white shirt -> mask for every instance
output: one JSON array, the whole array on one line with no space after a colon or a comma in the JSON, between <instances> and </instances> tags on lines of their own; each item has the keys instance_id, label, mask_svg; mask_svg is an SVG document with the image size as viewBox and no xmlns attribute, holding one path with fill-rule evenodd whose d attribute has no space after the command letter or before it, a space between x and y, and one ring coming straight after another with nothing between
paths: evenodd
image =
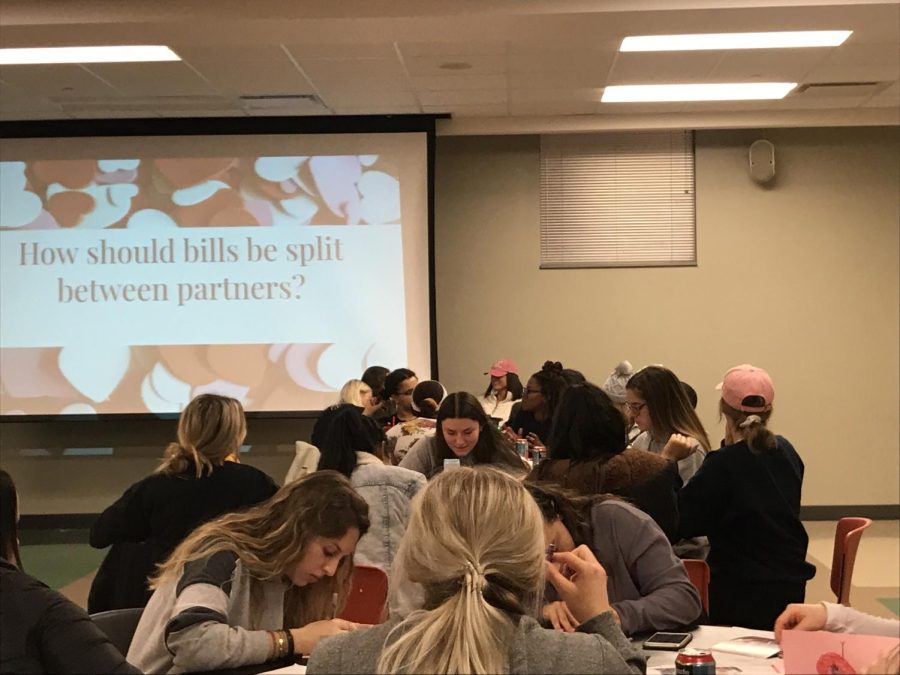
<instances>
[{"instance_id":1,"label":"white shirt","mask_svg":"<svg viewBox=\"0 0 900 675\"><path fill-rule=\"evenodd\" d=\"M504 423L508 421L514 402L511 391L506 391L504 400L498 400L492 389L487 396L479 396L478 400L481 404L486 414L490 417L498 418Z\"/></svg>"}]
</instances>

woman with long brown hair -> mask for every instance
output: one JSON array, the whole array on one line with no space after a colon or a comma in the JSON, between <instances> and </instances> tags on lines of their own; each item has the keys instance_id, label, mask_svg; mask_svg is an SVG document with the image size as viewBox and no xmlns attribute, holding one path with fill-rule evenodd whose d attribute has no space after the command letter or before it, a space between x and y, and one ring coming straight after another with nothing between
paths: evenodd
<instances>
[{"instance_id":1,"label":"woman with long brown hair","mask_svg":"<svg viewBox=\"0 0 900 675\"><path fill-rule=\"evenodd\" d=\"M179 672L221 669L264 662L288 656L310 653L320 638L356 628L355 624L334 618L346 602L353 565L352 558L358 540L369 529L368 505L353 489L347 479L335 471L317 471L282 488L273 498L243 512L225 515L200 527L177 547L152 581L154 593L141 618L127 658L144 672Z\"/></svg>"},{"instance_id":2,"label":"woman with long brown hair","mask_svg":"<svg viewBox=\"0 0 900 675\"><path fill-rule=\"evenodd\" d=\"M177 439L166 448L162 461L154 473L133 485L98 517L91 529L89 544L97 549L113 545L92 584L88 604L91 613L115 609L145 606L150 596L147 580L156 566L198 525L224 513L256 504L272 496L278 487L267 474L253 467L240 464L238 454L247 432L243 409L236 399L206 393L195 398L186 407L178 420Z\"/></svg>"}]
</instances>

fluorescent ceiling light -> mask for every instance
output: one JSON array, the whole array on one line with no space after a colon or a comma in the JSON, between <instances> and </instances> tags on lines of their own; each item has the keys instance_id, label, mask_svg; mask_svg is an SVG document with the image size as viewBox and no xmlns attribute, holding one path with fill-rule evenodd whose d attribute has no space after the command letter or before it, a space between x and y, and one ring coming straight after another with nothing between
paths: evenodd
<instances>
[{"instance_id":1,"label":"fluorescent ceiling light","mask_svg":"<svg viewBox=\"0 0 900 675\"><path fill-rule=\"evenodd\" d=\"M852 31L805 31L703 34L632 36L625 38L620 47L620 52L673 51L757 49L774 48L829 47L841 45L853 32Z\"/></svg>"},{"instance_id":2,"label":"fluorescent ceiling light","mask_svg":"<svg viewBox=\"0 0 900 675\"><path fill-rule=\"evenodd\" d=\"M8 48L0 49L0 65L47 64L65 64L136 62L176 61L182 60L171 49L165 46L143 45L123 46L58 47L48 48Z\"/></svg>"},{"instance_id":3,"label":"fluorescent ceiling light","mask_svg":"<svg viewBox=\"0 0 900 675\"><path fill-rule=\"evenodd\" d=\"M607 86L600 101L605 103L626 102L666 102L753 100L781 99L797 86L797 83L718 83L716 84L679 84Z\"/></svg>"}]
</instances>

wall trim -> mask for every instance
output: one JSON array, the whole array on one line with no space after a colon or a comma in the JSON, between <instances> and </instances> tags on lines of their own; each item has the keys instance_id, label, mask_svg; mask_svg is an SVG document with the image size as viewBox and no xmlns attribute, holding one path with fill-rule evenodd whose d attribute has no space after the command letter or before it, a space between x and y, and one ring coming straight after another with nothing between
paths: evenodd
<instances>
[{"instance_id":1,"label":"wall trim","mask_svg":"<svg viewBox=\"0 0 900 675\"><path fill-rule=\"evenodd\" d=\"M882 505L829 505L801 506L800 513L801 519L806 521L829 520L837 520L843 517L864 517L876 520L900 520L900 504L884 504Z\"/></svg>"}]
</instances>

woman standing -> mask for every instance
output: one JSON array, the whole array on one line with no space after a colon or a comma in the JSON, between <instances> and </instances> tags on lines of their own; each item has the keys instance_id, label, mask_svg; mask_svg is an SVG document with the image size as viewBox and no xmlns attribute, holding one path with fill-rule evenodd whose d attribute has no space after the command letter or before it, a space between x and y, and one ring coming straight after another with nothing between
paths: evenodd
<instances>
[{"instance_id":1,"label":"woman standing","mask_svg":"<svg viewBox=\"0 0 900 675\"><path fill-rule=\"evenodd\" d=\"M368 506L343 476L333 471L317 471L282 488L272 499L242 512L226 515L200 527L175 549L153 580L154 593L139 622L127 658L144 673L207 671L234 668L311 652L321 638L357 628L355 624L334 618L346 601L353 567L352 558L357 542L369 530Z\"/></svg>"},{"instance_id":2,"label":"woman standing","mask_svg":"<svg viewBox=\"0 0 900 675\"><path fill-rule=\"evenodd\" d=\"M246 434L246 424L242 407L235 399L205 393L192 400L180 415L176 441L167 447L161 464L153 474L133 485L113 504L103 511L91 528L89 543L96 548L113 547L106 556L92 584L88 604L90 613L114 609L145 606L151 595L146 582L156 566L197 526L221 514L256 504L272 496L278 488L269 476L256 468L239 464L238 453Z\"/></svg>"},{"instance_id":3,"label":"woman standing","mask_svg":"<svg viewBox=\"0 0 900 675\"><path fill-rule=\"evenodd\" d=\"M710 449L709 439L688 398L685 388L673 372L661 366L649 366L630 377L626 386L627 405L634 423L642 433L633 440L632 445L635 449L649 450L672 460L675 444L688 444L691 449L689 454L680 453L678 467L683 483L687 484L699 468Z\"/></svg>"},{"instance_id":4,"label":"woman standing","mask_svg":"<svg viewBox=\"0 0 900 675\"><path fill-rule=\"evenodd\" d=\"M725 446L708 457L694 477L679 493L680 533L686 537L707 535L710 543L708 562L711 568L710 599L710 617L714 624L737 625L768 630L788 604L804 602L806 582L815 575L815 568L806 561L808 537L799 517L804 465L793 447L786 439L771 432L767 425L773 409L774 385L766 370L743 364L728 371L721 385L720 415L725 419ZM683 444L681 451L686 454L691 449Z\"/></svg>"},{"instance_id":5,"label":"woman standing","mask_svg":"<svg viewBox=\"0 0 900 675\"><path fill-rule=\"evenodd\" d=\"M446 396L440 406L437 416L437 428L435 436L426 438L414 445L401 462L400 466L423 474L429 479L443 470L447 460L466 466L482 464L491 464L516 475L524 475L528 468L501 432L487 418L481 405L473 395L465 392L458 392Z\"/></svg>"}]
</instances>

